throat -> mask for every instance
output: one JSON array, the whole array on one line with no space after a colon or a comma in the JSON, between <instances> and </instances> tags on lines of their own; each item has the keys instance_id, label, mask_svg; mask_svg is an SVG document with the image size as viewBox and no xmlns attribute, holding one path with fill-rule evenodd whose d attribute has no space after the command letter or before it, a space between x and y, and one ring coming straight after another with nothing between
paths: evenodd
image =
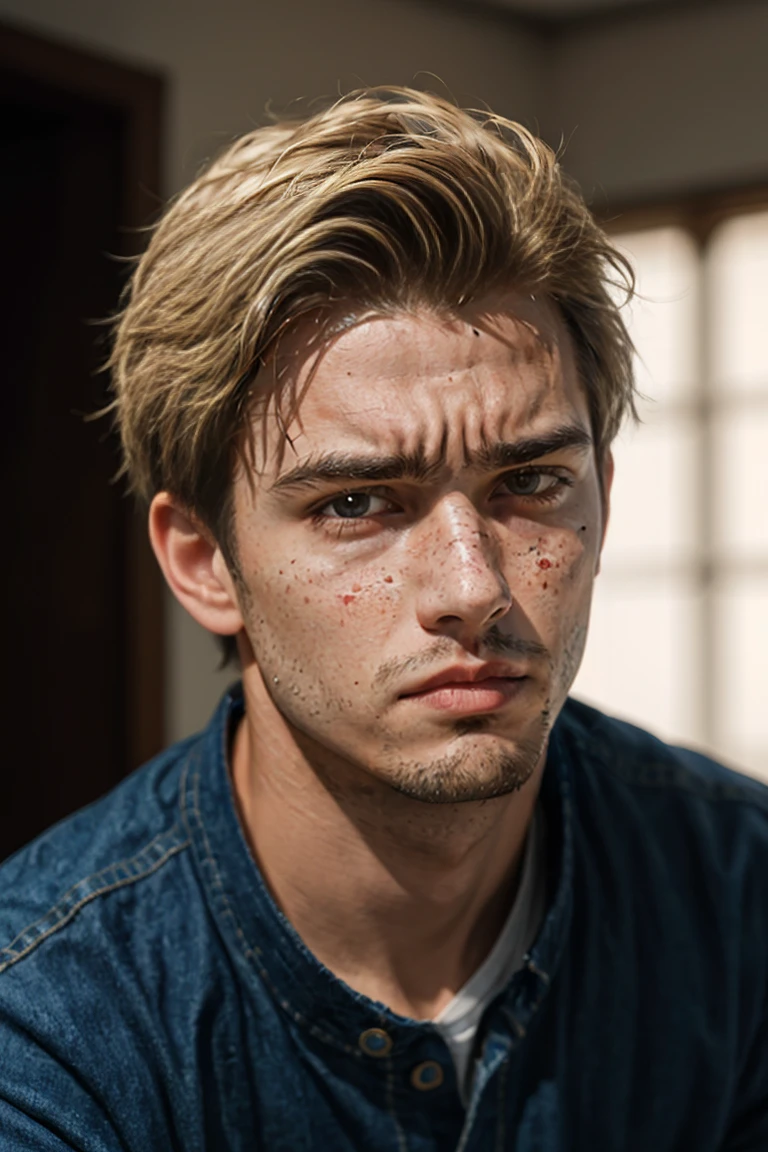
<instances>
[{"instance_id":1,"label":"throat","mask_svg":"<svg viewBox=\"0 0 768 1152\"><path fill-rule=\"evenodd\" d=\"M450 805L418 804L391 789L373 788L359 770L354 780L343 777L332 791L296 747L276 764L273 747L265 747L265 725L252 726L246 719L235 732L231 747L233 785L242 828L271 897L317 960L355 991L401 1015L416 1019L435 1019L483 965L495 946L517 897L527 840L540 783L538 772L517 792L480 803Z\"/></svg>"}]
</instances>

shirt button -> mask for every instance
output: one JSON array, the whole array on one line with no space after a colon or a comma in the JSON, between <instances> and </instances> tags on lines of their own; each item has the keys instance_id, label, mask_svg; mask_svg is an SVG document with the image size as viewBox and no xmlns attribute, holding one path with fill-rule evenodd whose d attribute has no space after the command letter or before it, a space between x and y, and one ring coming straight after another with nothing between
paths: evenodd
<instances>
[{"instance_id":1,"label":"shirt button","mask_svg":"<svg viewBox=\"0 0 768 1152\"><path fill-rule=\"evenodd\" d=\"M412 1071L410 1079L413 1086L418 1090L425 1091L439 1087L443 1083L444 1077L443 1067L437 1062L429 1060L418 1064Z\"/></svg>"},{"instance_id":2,"label":"shirt button","mask_svg":"<svg viewBox=\"0 0 768 1152\"><path fill-rule=\"evenodd\" d=\"M391 1052L393 1045L392 1037L385 1031L378 1028L370 1028L361 1033L358 1040L359 1046L364 1053L375 1058L386 1057Z\"/></svg>"}]
</instances>

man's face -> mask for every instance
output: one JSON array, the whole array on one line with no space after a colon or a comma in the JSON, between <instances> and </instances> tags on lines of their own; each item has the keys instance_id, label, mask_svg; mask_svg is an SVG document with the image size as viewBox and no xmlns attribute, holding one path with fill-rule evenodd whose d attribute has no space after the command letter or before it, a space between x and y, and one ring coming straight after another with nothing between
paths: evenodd
<instances>
[{"instance_id":1,"label":"man's face","mask_svg":"<svg viewBox=\"0 0 768 1152\"><path fill-rule=\"evenodd\" d=\"M603 531L603 508L588 411L567 332L551 304L510 293L494 293L451 319L424 313L365 319L328 342L315 366L286 445L282 433L272 419L253 485L242 473L235 479L235 529L241 606L254 661L244 666L245 687L257 685L261 709L277 709L307 759L326 776L342 766L359 772L362 787L376 779L416 799L440 803L483 799L517 790L540 764L548 733L580 664ZM308 378L312 358L302 353L300 331L286 363L300 383Z\"/></svg>"}]
</instances>

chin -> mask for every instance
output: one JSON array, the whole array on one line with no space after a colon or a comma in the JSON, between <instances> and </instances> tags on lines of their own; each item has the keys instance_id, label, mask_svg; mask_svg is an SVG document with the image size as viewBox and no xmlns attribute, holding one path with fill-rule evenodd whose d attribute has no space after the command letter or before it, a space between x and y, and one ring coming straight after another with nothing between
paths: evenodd
<instances>
[{"instance_id":1,"label":"chin","mask_svg":"<svg viewBox=\"0 0 768 1152\"><path fill-rule=\"evenodd\" d=\"M513 741L489 732L487 723L480 717L461 722L462 731L458 732L445 751L417 759L400 758L397 764L391 766L385 777L394 790L416 801L432 804L454 804L485 801L517 792L532 778L544 755L548 732L543 726L539 731Z\"/></svg>"}]
</instances>

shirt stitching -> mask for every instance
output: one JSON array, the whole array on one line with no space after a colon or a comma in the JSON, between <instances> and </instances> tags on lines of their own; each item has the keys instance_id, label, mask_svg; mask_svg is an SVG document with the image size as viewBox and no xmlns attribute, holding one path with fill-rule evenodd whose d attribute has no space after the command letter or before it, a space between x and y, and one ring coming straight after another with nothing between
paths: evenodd
<instances>
[{"instance_id":1,"label":"shirt stitching","mask_svg":"<svg viewBox=\"0 0 768 1152\"><path fill-rule=\"evenodd\" d=\"M408 1152L408 1147L405 1135L396 1113L395 1094L395 1072L393 1058L389 1056L386 1063L386 1097L388 1113L393 1123L397 1140L397 1146L398 1152Z\"/></svg>"},{"instance_id":2,"label":"shirt stitching","mask_svg":"<svg viewBox=\"0 0 768 1152\"><path fill-rule=\"evenodd\" d=\"M98 897L136 882L154 873L173 856L188 847L189 840L173 843L163 851L163 844L178 838L181 830L177 824L172 829L157 836L132 858L119 861L87 876L69 889L61 899L42 917L25 928L0 951L7 959L0 963L0 974L26 956L47 938L68 924L84 906ZM158 851L162 853L151 862L144 862Z\"/></svg>"},{"instance_id":3,"label":"shirt stitching","mask_svg":"<svg viewBox=\"0 0 768 1152\"><path fill-rule=\"evenodd\" d=\"M510 1065L509 1056L504 1061L498 1073L499 1077L497 1095L498 1126L496 1137L496 1152L504 1152L505 1147L506 1123L505 1091Z\"/></svg>"},{"instance_id":4,"label":"shirt stitching","mask_svg":"<svg viewBox=\"0 0 768 1152\"><path fill-rule=\"evenodd\" d=\"M258 958L259 950L250 945L238 921L224 887L217 861L210 844L202 817L199 799L199 772L195 772L191 792L191 809L201 836L203 852L202 862L208 865L213 875L213 885L217 889L222 913L231 924L246 959L252 964L282 1009L298 1024L319 1040L358 1059L363 1059L357 1048L341 1042L314 1024L298 1011L281 995ZM189 823L190 810L187 806L186 799L187 794L186 783L187 769L182 784L182 807L186 825L191 834Z\"/></svg>"}]
</instances>

